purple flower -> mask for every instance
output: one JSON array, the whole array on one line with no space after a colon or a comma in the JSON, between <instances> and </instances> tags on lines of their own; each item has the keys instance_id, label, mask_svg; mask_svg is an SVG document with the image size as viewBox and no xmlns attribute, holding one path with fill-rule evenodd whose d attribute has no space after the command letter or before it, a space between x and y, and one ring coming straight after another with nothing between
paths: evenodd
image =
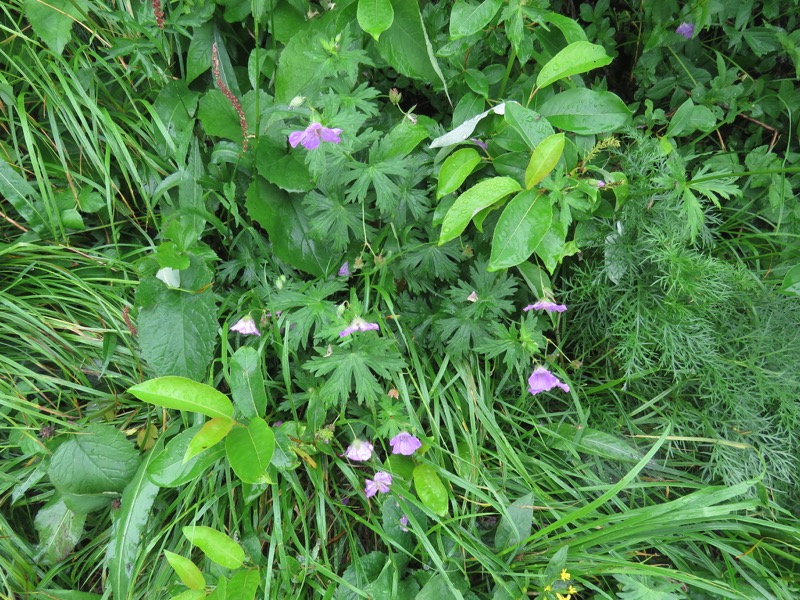
<instances>
[{"instance_id":1,"label":"purple flower","mask_svg":"<svg viewBox=\"0 0 800 600\"><path fill-rule=\"evenodd\" d=\"M555 387L559 387L565 392L570 392L569 386L558 380L549 370L544 367L537 367L528 379L529 387L529 392L534 395L544 391L548 391Z\"/></svg>"},{"instance_id":2,"label":"purple flower","mask_svg":"<svg viewBox=\"0 0 800 600\"><path fill-rule=\"evenodd\" d=\"M340 268L338 272L338 276L345 277L349 277L350 275L349 264L348 262L344 262Z\"/></svg>"},{"instance_id":3,"label":"purple flower","mask_svg":"<svg viewBox=\"0 0 800 600\"><path fill-rule=\"evenodd\" d=\"M470 141L477 145L482 149L485 151L488 149L488 144L479 139L472 137L474 138L470 138Z\"/></svg>"},{"instance_id":4,"label":"purple flower","mask_svg":"<svg viewBox=\"0 0 800 600\"><path fill-rule=\"evenodd\" d=\"M378 493L389 493L389 487L392 483L392 475L386 472L381 471L374 474L374 480L366 479L365 494L367 498L370 498Z\"/></svg>"},{"instance_id":5,"label":"purple flower","mask_svg":"<svg viewBox=\"0 0 800 600\"><path fill-rule=\"evenodd\" d=\"M392 448L392 453L410 456L418 449L422 446L421 441L416 437L407 432L401 432L389 441Z\"/></svg>"},{"instance_id":6,"label":"purple flower","mask_svg":"<svg viewBox=\"0 0 800 600\"><path fill-rule=\"evenodd\" d=\"M566 305L561 305L545 300L540 300L533 304L527 306L522 310L526 312L532 310L544 310L548 312L558 312L560 313L566 311L567 309Z\"/></svg>"},{"instance_id":7,"label":"purple flower","mask_svg":"<svg viewBox=\"0 0 800 600\"><path fill-rule=\"evenodd\" d=\"M338 333L340 337L344 337L354 332L359 331L379 330L379 325L376 323L371 323L367 322L360 318L355 318L348 327Z\"/></svg>"},{"instance_id":8,"label":"purple flower","mask_svg":"<svg viewBox=\"0 0 800 600\"><path fill-rule=\"evenodd\" d=\"M365 461L370 459L373 452L373 446L370 442L357 439L354 439L352 443L348 447L344 455L349 459L355 461Z\"/></svg>"},{"instance_id":9,"label":"purple flower","mask_svg":"<svg viewBox=\"0 0 800 600\"><path fill-rule=\"evenodd\" d=\"M596 185L597 185L598 188L602 188L606 187L606 182L602 180L598 180Z\"/></svg>"},{"instance_id":10,"label":"purple flower","mask_svg":"<svg viewBox=\"0 0 800 600\"><path fill-rule=\"evenodd\" d=\"M404 513L401 518L399 522L400 529L404 532L408 532L408 518Z\"/></svg>"},{"instance_id":11,"label":"purple flower","mask_svg":"<svg viewBox=\"0 0 800 600\"><path fill-rule=\"evenodd\" d=\"M695 30L695 26L691 23L683 22L676 28L676 33L688 40L692 39Z\"/></svg>"},{"instance_id":12,"label":"purple flower","mask_svg":"<svg viewBox=\"0 0 800 600\"><path fill-rule=\"evenodd\" d=\"M256 326L254 319L251 316L247 315L230 327L230 330L245 335L254 335L259 336L261 335Z\"/></svg>"},{"instance_id":13,"label":"purple flower","mask_svg":"<svg viewBox=\"0 0 800 600\"><path fill-rule=\"evenodd\" d=\"M308 150L316 149L320 145L321 141L331 142L337 144L341 142L339 135L342 133L342 129L336 128L329 128L323 127L319 122L312 122L305 130L293 132L289 135L289 143L294 148L300 143Z\"/></svg>"}]
</instances>

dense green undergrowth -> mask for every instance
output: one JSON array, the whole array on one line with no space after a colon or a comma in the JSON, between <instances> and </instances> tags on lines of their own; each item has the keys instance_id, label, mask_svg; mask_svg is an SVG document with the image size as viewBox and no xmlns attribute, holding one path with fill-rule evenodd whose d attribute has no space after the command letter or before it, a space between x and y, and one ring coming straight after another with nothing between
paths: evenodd
<instances>
[{"instance_id":1,"label":"dense green undergrowth","mask_svg":"<svg viewBox=\"0 0 800 600\"><path fill-rule=\"evenodd\" d=\"M548 599L794 598L800 593L798 502L799 285L797 184L798 45L796 2L642 3L611 2L354 0L314 3L297 0L192 0L128 2L12 0L0 8L0 389L0 596L12 598L385 598Z\"/></svg>"}]
</instances>

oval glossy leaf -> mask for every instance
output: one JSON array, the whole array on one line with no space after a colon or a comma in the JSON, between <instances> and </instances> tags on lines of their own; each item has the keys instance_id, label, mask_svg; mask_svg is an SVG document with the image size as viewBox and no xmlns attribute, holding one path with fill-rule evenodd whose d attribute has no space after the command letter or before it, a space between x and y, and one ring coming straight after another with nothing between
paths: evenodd
<instances>
[{"instance_id":1,"label":"oval glossy leaf","mask_svg":"<svg viewBox=\"0 0 800 600\"><path fill-rule=\"evenodd\" d=\"M422 464L414 468L413 475L414 484L417 494L424 505L431 509L434 513L440 516L444 516L448 511L448 495L445 487L435 470L430 465Z\"/></svg>"},{"instance_id":2,"label":"oval glossy leaf","mask_svg":"<svg viewBox=\"0 0 800 600\"><path fill-rule=\"evenodd\" d=\"M521 186L513 179L506 177L495 177L480 182L459 196L444 217L439 242L439 246L453 239L461 234L474 216L484 209L500 201L507 195L521 190Z\"/></svg>"},{"instance_id":3,"label":"oval glossy leaf","mask_svg":"<svg viewBox=\"0 0 800 600\"><path fill-rule=\"evenodd\" d=\"M526 188L530 190L534 186L541 182L555 167L563 153L566 138L563 133L558 133L545 138L536 148L532 154L531 159L525 172L525 182Z\"/></svg>"},{"instance_id":4,"label":"oval glossy leaf","mask_svg":"<svg viewBox=\"0 0 800 600\"><path fill-rule=\"evenodd\" d=\"M530 150L534 149L546 138L554 133L552 125L539 113L524 107L517 103L513 102L508 102L505 114L505 120L522 138Z\"/></svg>"},{"instance_id":5,"label":"oval glossy leaf","mask_svg":"<svg viewBox=\"0 0 800 600\"><path fill-rule=\"evenodd\" d=\"M703 132L707 132L713 130L716 125L716 119L710 109L701 105L695 105L690 97L679 107L672 117L666 133L667 137L687 136L699 130Z\"/></svg>"},{"instance_id":6,"label":"oval glossy leaf","mask_svg":"<svg viewBox=\"0 0 800 600\"><path fill-rule=\"evenodd\" d=\"M459 0L454 3L451 11L449 31L451 40L471 35L480 31L488 25L502 6L504 0L486 0L477 5Z\"/></svg>"},{"instance_id":7,"label":"oval glossy leaf","mask_svg":"<svg viewBox=\"0 0 800 600\"><path fill-rule=\"evenodd\" d=\"M186 462L193 458L204 451L212 447L220 441L229 433L233 426L234 420L227 418L214 418L205 423L200 430L194 436L191 440L188 446L183 460Z\"/></svg>"},{"instance_id":8,"label":"oval glossy leaf","mask_svg":"<svg viewBox=\"0 0 800 600\"><path fill-rule=\"evenodd\" d=\"M151 509L157 495L159 488L147 478L147 468L163 448L160 440L148 453L134 476L123 492L118 510L112 515L113 521L106 556L106 563L108 567L108 583L111 587L114 598L126 599L132 596L132 583L136 578L136 566L141 544L142 534L148 527Z\"/></svg>"},{"instance_id":9,"label":"oval glossy leaf","mask_svg":"<svg viewBox=\"0 0 800 600\"><path fill-rule=\"evenodd\" d=\"M184 536L194 545L200 548L211 560L228 569L238 569L244 562L245 554L243 548L227 535L212 528L204 526L187 526L182 528Z\"/></svg>"},{"instance_id":10,"label":"oval glossy leaf","mask_svg":"<svg viewBox=\"0 0 800 600\"><path fill-rule=\"evenodd\" d=\"M275 447L275 438L271 429L263 419L254 417L246 428L242 427L235 428L228 434L225 447L227 458L235 474L245 483L257 484L267 481L267 472Z\"/></svg>"},{"instance_id":11,"label":"oval glossy leaf","mask_svg":"<svg viewBox=\"0 0 800 600\"><path fill-rule=\"evenodd\" d=\"M551 227L553 216L551 200L534 190L526 190L514 197L506 207L498 221L493 238L489 269L493 271L514 266L527 260L535 250Z\"/></svg>"},{"instance_id":12,"label":"oval glossy leaf","mask_svg":"<svg viewBox=\"0 0 800 600\"><path fill-rule=\"evenodd\" d=\"M224 447L220 445L211 448L184 462L186 450L191 440L200 430L200 426L195 426L182 432L170 440L163 451L156 455L152 462L147 466L147 476L152 482L160 487L174 487L185 484L198 476L225 455Z\"/></svg>"},{"instance_id":13,"label":"oval glossy leaf","mask_svg":"<svg viewBox=\"0 0 800 600\"><path fill-rule=\"evenodd\" d=\"M597 134L610 132L629 124L631 120L631 112L620 98L611 92L595 91L583 88L574 88L560 93L550 98L540 107L540 111L554 127L583 135Z\"/></svg>"},{"instance_id":14,"label":"oval glossy leaf","mask_svg":"<svg viewBox=\"0 0 800 600\"><path fill-rule=\"evenodd\" d=\"M549 61L544 65L537 78L537 88L541 89L563 78L582 73L610 64L612 58L607 55L603 47L586 41L578 41L570 44L559 52Z\"/></svg>"},{"instance_id":15,"label":"oval glossy leaf","mask_svg":"<svg viewBox=\"0 0 800 600\"><path fill-rule=\"evenodd\" d=\"M472 148L464 148L457 151L446 159L441 168L438 179L437 192L437 199L450 193L456 190L472 172L475 167L480 163L481 158L478 152Z\"/></svg>"},{"instance_id":16,"label":"oval glossy leaf","mask_svg":"<svg viewBox=\"0 0 800 600\"><path fill-rule=\"evenodd\" d=\"M176 376L166 376L144 382L131 387L128 391L141 400L161 407L201 413L213 418L233 418L233 406L231 402L225 395L208 385L185 378Z\"/></svg>"},{"instance_id":17,"label":"oval glossy leaf","mask_svg":"<svg viewBox=\"0 0 800 600\"><path fill-rule=\"evenodd\" d=\"M377 41L382 33L391 27L394 19L394 12L392 7L391 0L358 0L357 19L360 27Z\"/></svg>"},{"instance_id":18,"label":"oval glossy leaf","mask_svg":"<svg viewBox=\"0 0 800 600\"><path fill-rule=\"evenodd\" d=\"M231 393L236 410L248 419L263 415L266 410L267 398L262 367L263 360L261 354L254 348L250 346L242 346L232 355L230 383Z\"/></svg>"},{"instance_id":19,"label":"oval glossy leaf","mask_svg":"<svg viewBox=\"0 0 800 600\"><path fill-rule=\"evenodd\" d=\"M200 591L204 590L206 583L204 578L198 567L190 560L184 557L166 550L163 551L169 563L181 580L183 584L190 589Z\"/></svg>"}]
</instances>

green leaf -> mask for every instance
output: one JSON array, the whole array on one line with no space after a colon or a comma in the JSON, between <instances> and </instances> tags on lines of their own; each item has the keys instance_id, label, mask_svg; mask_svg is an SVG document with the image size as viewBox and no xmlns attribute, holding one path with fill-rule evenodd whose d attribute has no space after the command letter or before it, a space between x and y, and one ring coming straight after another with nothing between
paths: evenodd
<instances>
[{"instance_id":1,"label":"green leaf","mask_svg":"<svg viewBox=\"0 0 800 600\"><path fill-rule=\"evenodd\" d=\"M231 393L236 410L248 419L265 415L267 403L266 389L262 369L263 360L261 354L251 346L241 346L232 356L230 364L230 383Z\"/></svg>"},{"instance_id":2,"label":"green leaf","mask_svg":"<svg viewBox=\"0 0 800 600\"><path fill-rule=\"evenodd\" d=\"M782 293L800 296L800 264L794 266L788 271L784 277L780 290Z\"/></svg>"},{"instance_id":3,"label":"green leaf","mask_svg":"<svg viewBox=\"0 0 800 600\"><path fill-rule=\"evenodd\" d=\"M226 455L233 471L245 483L257 484L268 481L267 471L275 448L275 439L272 430L262 418L258 417L252 419L247 427L236 427L227 436L225 447Z\"/></svg>"},{"instance_id":4,"label":"green leaf","mask_svg":"<svg viewBox=\"0 0 800 600\"><path fill-rule=\"evenodd\" d=\"M321 277L339 267L341 263L340 256L333 253L320 242L311 238L310 229L307 217L302 211L302 203L293 200L288 194L263 179L257 178L253 182L247 192L246 207L250 217L261 224L268 232L274 254L288 264L309 274Z\"/></svg>"},{"instance_id":5,"label":"green leaf","mask_svg":"<svg viewBox=\"0 0 800 600\"><path fill-rule=\"evenodd\" d=\"M710 109L704 106L694 104L690 97L677 110L670 121L666 134L667 137L671 137L686 136L692 134L696 131L708 132L713 130L717 124L716 118Z\"/></svg>"},{"instance_id":6,"label":"green leaf","mask_svg":"<svg viewBox=\"0 0 800 600\"><path fill-rule=\"evenodd\" d=\"M159 489L147 477L147 470L153 460L163 449L160 440L145 457L133 478L123 491L120 507L114 515L106 555L106 564L108 568L108 584L111 588L113 597L120 600L125 600L132 596L133 589L131 584L136 575L134 569L140 549L142 533L148 528L151 509Z\"/></svg>"},{"instance_id":7,"label":"green leaf","mask_svg":"<svg viewBox=\"0 0 800 600\"><path fill-rule=\"evenodd\" d=\"M70 41L72 28L75 23L84 23L89 6L87 0L25 0L24 8L25 14L37 36L41 38L54 53L61 55L66 44Z\"/></svg>"},{"instance_id":8,"label":"green leaf","mask_svg":"<svg viewBox=\"0 0 800 600\"><path fill-rule=\"evenodd\" d=\"M185 84L189 84L212 67L211 61L213 40L214 36L213 25L209 23L205 23L201 25L193 28L187 53L187 62L186 67L187 71Z\"/></svg>"},{"instance_id":9,"label":"green leaf","mask_svg":"<svg viewBox=\"0 0 800 600\"><path fill-rule=\"evenodd\" d=\"M511 546L516 546L525 540L531 533L532 528L534 496L531 492L508 506L499 523L495 536L494 546L499 551L505 550ZM513 560L514 552L507 555L508 560Z\"/></svg>"},{"instance_id":10,"label":"green leaf","mask_svg":"<svg viewBox=\"0 0 800 600\"><path fill-rule=\"evenodd\" d=\"M562 33L568 44L579 41L586 41L587 37L583 27L575 20L561 14L550 12L545 13L546 21L556 26Z\"/></svg>"},{"instance_id":11,"label":"green leaf","mask_svg":"<svg viewBox=\"0 0 800 600\"><path fill-rule=\"evenodd\" d=\"M186 590L179 594L170 598L170 600L202 600L207 597L207 596L204 590L194 590L190 589Z\"/></svg>"},{"instance_id":12,"label":"green leaf","mask_svg":"<svg viewBox=\"0 0 800 600\"><path fill-rule=\"evenodd\" d=\"M184 484L196 478L210 466L224 456L225 452L224 446L217 445L186 461L184 459L188 445L202 427L198 425L182 432L170 440L165 449L155 457L147 469L148 478L155 484L161 487L176 487Z\"/></svg>"},{"instance_id":13,"label":"green leaf","mask_svg":"<svg viewBox=\"0 0 800 600\"><path fill-rule=\"evenodd\" d=\"M416 492L423 504L430 509L436 514L440 516L447 514L449 506L447 490L433 467L427 464L420 464L414 468L413 475L414 484Z\"/></svg>"},{"instance_id":14,"label":"green leaf","mask_svg":"<svg viewBox=\"0 0 800 600\"><path fill-rule=\"evenodd\" d=\"M597 134L610 132L625 126L631 122L631 112L620 98L611 92L594 91L584 88L574 88L557 94L546 101L540 108L540 113L555 127L583 135Z\"/></svg>"},{"instance_id":15,"label":"green leaf","mask_svg":"<svg viewBox=\"0 0 800 600\"><path fill-rule=\"evenodd\" d=\"M474 216L484 209L498 202L508 195L521 190L521 186L513 179L506 177L494 177L480 182L459 196L444 217L440 238L438 244L442 245L460 235Z\"/></svg>"},{"instance_id":16,"label":"green leaf","mask_svg":"<svg viewBox=\"0 0 800 600\"><path fill-rule=\"evenodd\" d=\"M73 510L79 511L81 500L89 501L84 505L87 509L110 502L109 493L122 492L137 470L140 459L139 454L131 442L126 439L125 435L113 427L102 424L90 424L71 439L59 446L53 455L48 472L54 487L63 494L68 495L73 499L65 499L68 505L72 504Z\"/></svg>"},{"instance_id":17,"label":"green leaf","mask_svg":"<svg viewBox=\"0 0 800 600\"><path fill-rule=\"evenodd\" d=\"M474 148L465 148L457 151L447 158L442 165L438 178L437 193L437 199L458 189L465 180L472 172L475 167L480 163L481 159L480 155Z\"/></svg>"},{"instance_id":18,"label":"green leaf","mask_svg":"<svg viewBox=\"0 0 800 600\"><path fill-rule=\"evenodd\" d=\"M390 28L394 19L394 9L393 11L391 0L358 0L357 17L358 22L361 28L372 36L378 42L381 33Z\"/></svg>"},{"instance_id":19,"label":"green leaf","mask_svg":"<svg viewBox=\"0 0 800 600\"><path fill-rule=\"evenodd\" d=\"M377 47L380 54L393 68L404 75L424 81L428 83L440 78L427 51L426 34L424 29L417 0L392 0L394 19L390 28L385 31L377 43Z\"/></svg>"},{"instance_id":20,"label":"green leaf","mask_svg":"<svg viewBox=\"0 0 800 600\"><path fill-rule=\"evenodd\" d=\"M15 209L19 214L28 224L33 225L40 223L44 220L36 211L33 203L39 199L39 195L35 190L10 164L5 161L0 159L0 193Z\"/></svg>"},{"instance_id":21,"label":"green leaf","mask_svg":"<svg viewBox=\"0 0 800 600\"><path fill-rule=\"evenodd\" d=\"M525 173L525 185L528 190L542 181L555 167L563 153L566 138L563 133L558 133L550 136L541 141L532 154L531 159Z\"/></svg>"},{"instance_id":22,"label":"green leaf","mask_svg":"<svg viewBox=\"0 0 800 600\"><path fill-rule=\"evenodd\" d=\"M453 5L451 12L449 30L451 40L472 35L481 31L490 23L503 4L503 0L485 0L480 4L476 5L461 0L457 0Z\"/></svg>"},{"instance_id":23,"label":"green leaf","mask_svg":"<svg viewBox=\"0 0 800 600\"><path fill-rule=\"evenodd\" d=\"M212 528L204 526L185 526L181 530L189 542L201 549L211 560L228 569L237 569L243 565L245 557L245 553L242 547L227 535Z\"/></svg>"},{"instance_id":24,"label":"green leaf","mask_svg":"<svg viewBox=\"0 0 800 600\"><path fill-rule=\"evenodd\" d=\"M294 31L281 53L275 77L275 103L288 104L294 97L304 94L308 95L318 85L317 78L321 66L314 53L314 58L309 57L309 48L318 45L320 32L315 29L304 31ZM287 4L282 2L279 6Z\"/></svg>"},{"instance_id":25,"label":"green leaf","mask_svg":"<svg viewBox=\"0 0 800 600\"><path fill-rule=\"evenodd\" d=\"M542 141L554 133L553 128L548 120L538 113L522 106L515 102L506 102L505 120L523 139L530 150L534 150Z\"/></svg>"},{"instance_id":26,"label":"green leaf","mask_svg":"<svg viewBox=\"0 0 800 600\"><path fill-rule=\"evenodd\" d=\"M40 539L34 559L38 563L49 565L60 562L69 555L82 536L86 514L76 514L67 507L63 498L56 496L42 508L38 511L34 520L34 526Z\"/></svg>"},{"instance_id":27,"label":"green leaf","mask_svg":"<svg viewBox=\"0 0 800 600\"><path fill-rule=\"evenodd\" d=\"M205 579L197 566L190 560L184 557L166 550L163 551L169 563L181 580L184 585L192 590L203 591L206 585Z\"/></svg>"},{"instance_id":28,"label":"green leaf","mask_svg":"<svg viewBox=\"0 0 800 600\"><path fill-rule=\"evenodd\" d=\"M132 387L127 390L142 401L162 407L200 413L213 418L233 418L233 406L227 396L210 386L183 377L173 376L166 376L143 382Z\"/></svg>"},{"instance_id":29,"label":"green leaf","mask_svg":"<svg viewBox=\"0 0 800 600\"><path fill-rule=\"evenodd\" d=\"M445 147L461 143L469 138L480 121L492 113L502 115L511 103L501 103L465 121L449 132L433 140L430 145L430 148L436 148ZM482 102L484 100L475 96L476 99ZM553 132L551 127L550 133Z\"/></svg>"},{"instance_id":30,"label":"green leaf","mask_svg":"<svg viewBox=\"0 0 800 600\"><path fill-rule=\"evenodd\" d=\"M314 187L314 183L307 167L297 156L287 150L285 140L281 142L265 136L259 139L255 154L255 165L259 174L278 187L289 192L305 192L310 190Z\"/></svg>"},{"instance_id":31,"label":"green leaf","mask_svg":"<svg viewBox=\"0 0 800 600\"><path fill-rule=\"evenodd\" d=\"M210 136L219 137L241 143L243 139L243 134L238 115L228 98L218 89L210 89L202 95L197 113L198 118L202 124L206 134Z\"/></svg>"},{"instance_id":32,"label":"green leaf","mask_svg":"<svg viewBox=\"0 0 800 600\"><path fill-rule=\"evenodd\" d=\"M482 72L476 69L468 69L464 71L464 77L465 81L471 90L483 98L487 98L489 94L489 84L486 75Z\"/></svg>"},{"instance_id":33,"label":"green leaf","mask_svg":"<svg viewBox=\"0 0 800 600\"><path fill-rule=\"evenodd\" d=\"M536 249L550 228L553 217L551 201L534 190L525 190L514 197L505 208L497 223L493 237L489 270L493 271L511 267L526 261Z\"/></svg>"},{"instance_id":34,"label":"green leaf","mask_svg":"<svg viewBox=\"0 0 800 600\"><path fill-rule=\"evenodd\" d=\"M229 433L233 426L234 422L231 418L223 417L213 418L204 424L191 440L187 448L184 458L184 463L206 450L212 447L222 440Z\"/></svg>"},{"instance_id":35,"label":"green leaf","mask_svg":"<svg viewBox=\"0 0 800 600\"><path fill-rule=\"evenodd\" d=\"M543 66L537 78L537 88L541 89L563 78L582 73L610 64L613 59L605 53L604 47L585 41L577 41L570 44L559 52Z\"/></svg>"},{"instance_id":36,"label":"green leaf","mask_svg":"<svg viewBox=\"0 0 800 600\"><path fill-rule=\"evenodd\" d=\"M237 600L254 600L256 594L261 580L261 575L259 569L249 570L240 570L233 575L227 585L226 599Z\"/></svg>"}]
</instances>

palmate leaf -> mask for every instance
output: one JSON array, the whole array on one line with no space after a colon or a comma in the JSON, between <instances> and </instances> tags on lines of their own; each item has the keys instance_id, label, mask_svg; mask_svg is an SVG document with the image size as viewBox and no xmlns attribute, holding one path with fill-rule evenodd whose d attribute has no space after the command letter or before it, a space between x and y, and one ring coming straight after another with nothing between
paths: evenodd
<instances>
[{"instance_id":1,"label":"palmate leaf","mask_svg":"<svg viewBox=\"0 0 800 600\"><path fill-rule=\"evenodd\" d=\"M359 404L363 404L367 400L374 401L386 392L376 376L388 379L400 372L406 365L389 340L377 338L372 332L354 333L357 337L349 347L334 347L331 354L315 357L302 366L313 372L316 377L329 376L321 391L326 405L332 406L347 399L354 387Z\"/></svg>"}]
</instances>

